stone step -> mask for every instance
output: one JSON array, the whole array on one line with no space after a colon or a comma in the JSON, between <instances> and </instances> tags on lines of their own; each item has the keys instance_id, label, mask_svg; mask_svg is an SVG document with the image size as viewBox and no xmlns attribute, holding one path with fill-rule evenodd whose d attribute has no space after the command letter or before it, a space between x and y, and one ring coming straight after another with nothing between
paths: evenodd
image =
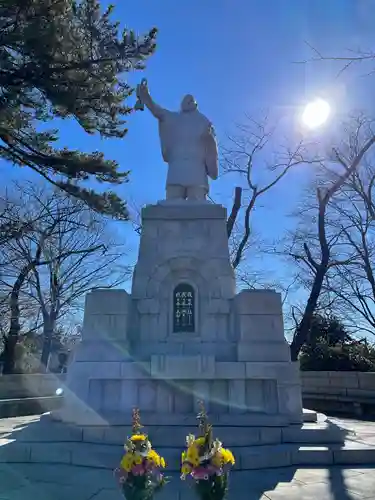
<instances>
[{"instance_id":1,"label":"stone step","mask_svg":"<svg viewBox=\"0 0 375 500\"><path fill-rule=\"evenodd\" d=\"M236 459L236 470L249 470L297 465L362 464L369 463L375 463L375 448L359 443L349 442L342 446L338 445L304 446L289 444L255 446L257 447L231 447ZM0 462L5 463L25 462L30 463L67 464L106 469L112 469L117 466L123 453L122 446L81 443L24 443L4 439L0 441ZM167 471L178 472L180 462L181 448L164 448L158 447L157 451L164 456L168 464Z\"/></svg>"},{"instance_id":2,"label":"stone step","mask_svg":"<svg viewBox=\"0 0 375 500\"><path fill-rule=\"evenodd\" d=\"M317 422L318 418L318 415L316 411L303 408L303 422L307 423L308 422Z\"/></svg>"},{"instance_id":3,"label":"stone step","mask_svg":"<svg viewBox=\"0 0 375 500\"><path fill-rule=\"evenodd\" d=\"M214 435L219 437L226 447L240 446L259 446L268 444L293 443L305 444L328 443L343 443L348 432L329 422L315 424L305 424L301 426L296 425L282 428L270 427L226 427L218 426L214 428ZM31 425L25 428L21 432L13 431L19 442L83 442L97 444L122 446L126 439L131 433L131 426L91 426L81 427L54 422L46 420L37 425ZM190 433L197 433L197 426L148 426L145 430L149 435L154 447L178 447L185 442L186 436ZM12 430L12 424L8 428L3 424L0 430L0 437L7 437Z\"/></svg>"},{"instance_id":4,"label":"stone step","mask_svg":"<svg viewBox=\"0 0 375 500\"><path fill-rule=\"evenodd\" d=\"M131 409L127 412L100 413L78 403L76 407L64 407L60 410L52 413L49 418L56 421L62 421L66 423L71 423L80 426L100 426L104 425L121 426L128 426L131 415ZM209 414L209 418L211 423L216 426L263 427L281 427L289 425L289 421L287 415L259 413L251 412L253 413L233 413ZM145 427L152 426L166 425L171 427L184 425L188 426L197 427L197 420L196 413L186 414L177 414L142 411L142 422Z\"/></svg>"},{"instance_id":5,"label":"stone step","mask_svg":"<svg viewBox=\"0 0 375 500\"><path fill-rule=\"evenodd\" d=\"M19 442L81 442L97 444L123 446L126 439L131 433L131 426L92 426L83 428L56 423L56 424L30 426L21 432L13 431ZM282 428L270 427L215 427L214 435L219 437L225 446L247 446L282 443ZM166 426L148 426L146 430L154 446L179 447L185 443L186 436L190 433L197 433L197 427L181 426L170 427ZM5 427L0 429L0 437L7 437L12 430Z\"/></svg>"},{"instance_id":6,"label":"stone step","mask_svg":"<svg viewBox=\"0 0 375 500\"><path fill-rule=\"evenodd\" d=\"M287 443L309 444L311 445L319 443L343 443L348 432L338 426L326 421L327 422L312 423L308 423L301 426L294 425L287 427L281 429L282 437L282 442Z\"/></svg>"},{"instance_id":7,"label":"stone step","mask_svg":"<svg viewBox=\"0 0 375 500\"><path fill-rule=\"evenodd\" d=\"M217 436L227 447L238 446L250 446L266 444L276 444L282 442L282 428L270 427L224 427L218 426L214 428L214 436ZM178 447L185 443L186 436L190 433L197 434L198 430L196 426L177 426L173 427L165 426L148 426L146 430L152 442L155 447ZM126 438L131 432L131 428L119 427L112 427L108 428L83 428L83 441L88 442L102 442L108 444L123 444Z\"/></svg>"}]
</instances>

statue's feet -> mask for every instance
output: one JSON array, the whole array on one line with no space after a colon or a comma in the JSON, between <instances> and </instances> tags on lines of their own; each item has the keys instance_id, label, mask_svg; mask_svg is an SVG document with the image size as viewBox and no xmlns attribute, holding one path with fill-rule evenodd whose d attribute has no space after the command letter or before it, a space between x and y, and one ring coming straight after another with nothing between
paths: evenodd
<instances>
[{"instance_id":1,"label":"statue's feet","mask_svg":"<svg viewBox=\"0 0 375 500\"><path fill-rule=\"evenodd\" d=\"M206 199L193 199L173 198L169 198L171 199L160 200L156 203L159 205L179 205L177 206L186 205L202 205L211 204L211 202Z\"/></svg>"}]
</instances>

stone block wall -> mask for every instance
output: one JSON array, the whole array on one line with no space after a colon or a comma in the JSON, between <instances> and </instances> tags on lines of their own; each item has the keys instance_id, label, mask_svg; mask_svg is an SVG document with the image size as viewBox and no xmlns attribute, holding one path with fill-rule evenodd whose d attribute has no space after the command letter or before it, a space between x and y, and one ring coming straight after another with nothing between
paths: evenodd
<instances>
[{"instance_id":1,"label":"stone block wall","mask_svg":"<svg viewBox=\"0 0 375 500\"><path fill-rule=\"evenodd\" d=\"M332 371L310 372L303 372L302 370L301 375L302 391L304 396L315 395L327 396L331 399L337 398L338 399L345 397L356 399L361 398L374 398L375 404L375 372L336 372Z\"/></svg>"},{"instance_id":2,"label":"stone block wall","mask_svg":"<svg viewBox=\"0 0 375 500\"><path fill-rule=\"evenodd\" d=\"M254 362L258 361L269 362L290 362L290 358L289 347L284 337L284 330L282 312L281 295L272 290L244 290L235 296L233 306L233 311L235 318L234 324L238 335L238 343L237 352L239 361Z\"/></svg>"},{"instance_id":3,"label":"stone block wall","mask_svg":"<svg viewBox=\"0 0 375 500\"><path fill-rule=\"evenodd\" d=\"M105 380L91 379L89 386L89 406L94 410L100 412L129 412L134 406L138 406L142 412L158 412L164 414L178 414L182 416L198 412L197 401L203 398L206 407L209 412L216 415L225 414L241 414L251 412L259 412L272 415L278 414L277 393L277 385L275 380L253 380L175 379L164 380L152 378L122 380L118 379L109 379Z\"/></svg>"},{"instance_id":4,"label":"stone block wall","mask_svg":"<svg viewBox=\"0 0 375 500\"><path fill-rule=\"evenodd\" d=\"M148 353L151 354L156 342L161 341L176 342L176 353L181 346L181 342L192 345L194 340L201 342L192 346L191 352L200 347L206 352L210 349L215 352L218 343L235 341L231 336L230 312L231 301L235 294L235 282L234 273L230 262L226 228L226 210L220 205L204 204L199 206L169 205L157 205L145 207L142 212L142 231L138 261L134 271L132 286L132 317L129 334L135 351L144 357L149 346ZM188 283L195 291L195 332L187 337L183 334L176 336L173 329L173 291L179 283ZM235 359L223 350L218 356L225 359ZM142 353L136 341L144 341Z\"/></svg>"},{"instance_id":5,"label":"stone block wall","mask_svg":"<svg viewBox=\"0 0 375 500\"><path fill-rule=\"evenodd\" d=\"M0 376L0 400L17 398L36 397L41 397L52 396L61 385L61 378L51 374L15 374L13 375L6 375Z\"/></svg>"}]
</instances>

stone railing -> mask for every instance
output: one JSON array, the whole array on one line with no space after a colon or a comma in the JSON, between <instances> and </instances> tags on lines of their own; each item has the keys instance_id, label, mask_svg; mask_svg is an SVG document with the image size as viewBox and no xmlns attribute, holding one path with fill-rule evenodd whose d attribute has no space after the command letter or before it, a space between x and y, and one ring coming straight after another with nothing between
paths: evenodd
<instances>
[{"instance_id":1,"label":"stone railing","mask_svg":"<svg viewBox=\"0 0 375 500\"><path fill-rule=\"evenodd\" d=\"M52 374L16 374L12 375L6 375L0 376L0 400L15 398L36 397L45 397L55 395L56 391L61 386L61 379Z\"/></svg>"},{"instance_id":2,"label":"stone railing","mask_svg":"<svg viewBox=\"0 0 375 500\"><path fill-rule=\"evenodd\" d=\"M375 409L375 372L343 372L324 371L320 372L301 372L302 390L304 406L314 410L327 411L335 411L339 412L360 414L365 413L373 413Z\"/></svg>"},{"instance_id":3,"label":"stone railing","mask_svg":"<svg viewBox=\"0 0 375 500\"><path fill-rule=\"evenodd\" d=\"M28 374L26 375L17 374L13 375L6 375L0 376L0 418L27 415L44 413L60 407L63 399L56 391L63 383L58 376L50 374Z\"/></svg>"}]
</instances>

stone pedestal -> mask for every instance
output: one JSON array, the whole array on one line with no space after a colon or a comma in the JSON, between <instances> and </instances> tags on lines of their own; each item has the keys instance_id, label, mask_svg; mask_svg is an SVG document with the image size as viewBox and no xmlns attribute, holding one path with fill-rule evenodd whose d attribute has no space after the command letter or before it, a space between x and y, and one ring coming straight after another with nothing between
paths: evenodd
<instances>
[{"instance_id":1,"label":"stone pedestal","mask_svg":"<svg viewBox=\"0 0 375 500\"><path fill-rule=\"evenodd\" d=\"M78 418L77 412L67 411L73 398L86 416L123 415L124 423L128 422L131 408L137 405L148 421L172 418L174 422L183 422L197 411L197 398L204 399L211 419L244 424L254 413L290 423L302 422L302 409L298 367L291 363L284 335L280 294L270 290L243 290L236 295L234 273L230 262L226 228L226 211L222 206L206 203L179 202L147 206L142 213L142 231L137 264L134 271L131 295L121 290L96 290L87 295L82 340L68 374L69 395L64 418Z\"/></svg>"}]
</instances>

